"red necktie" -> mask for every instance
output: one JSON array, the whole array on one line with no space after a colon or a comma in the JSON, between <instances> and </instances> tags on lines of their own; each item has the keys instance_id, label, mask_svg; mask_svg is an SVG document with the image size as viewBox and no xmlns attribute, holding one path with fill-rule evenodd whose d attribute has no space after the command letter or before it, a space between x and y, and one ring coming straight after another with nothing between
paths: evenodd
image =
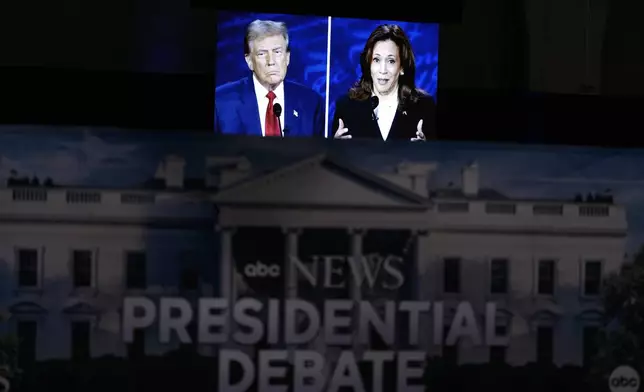
<instances>
[{"instance_id":1,"label":"red necktie","mask_svg":"<svg viewBox=\"0 0 644 392\"><path fill-rule=\"evenodd\" d=\"M265 120L265 136L267 137L274 136L281 137L281 131L277 116L274 115L273 109L274 99L277 97L273 91L269 91L266 96L269 100L266 113Z\"/></svg>"}]
</instances>

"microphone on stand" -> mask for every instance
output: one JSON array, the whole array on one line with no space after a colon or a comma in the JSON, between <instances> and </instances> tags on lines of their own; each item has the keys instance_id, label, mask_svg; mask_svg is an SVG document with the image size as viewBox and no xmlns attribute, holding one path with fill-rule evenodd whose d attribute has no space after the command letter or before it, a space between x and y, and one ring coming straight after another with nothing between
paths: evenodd
<instances>
[{"instance_id":1,"label":"microphone on stand","mask_svg":"<svg viewBox=\"0 0 644 392\"><path fill-rule=\"evenodd\" d=\"M377 96L373 96L371 97L372 115L372 120L378 121L378 117L376 113L376 110L379 104L379 99Z\"/></svg>"},{"instance_id":2,"label":"microphone on stand","mask_svg":"<svg viewBox=\"0 0 644 392\"><path fill-rule=\"evenodd\" d=\"M280 117L282 112L282 108L280 104L279 103L275 103L273 107L273 114L277 117L278 123L282 137L284 137L284 132L282 129L281 121Z\"/></svg>"}]
</instances>

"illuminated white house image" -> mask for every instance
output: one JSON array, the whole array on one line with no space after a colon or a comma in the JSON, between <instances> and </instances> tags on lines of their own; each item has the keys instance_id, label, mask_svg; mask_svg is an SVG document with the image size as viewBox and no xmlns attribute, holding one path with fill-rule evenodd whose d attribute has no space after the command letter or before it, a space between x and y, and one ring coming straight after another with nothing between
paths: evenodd
<instances>
[{"instance_id":1,"label":"illuminated white house image","mask_svg":"<svg viewBox=\"0 0 644 392\"><path fill-rule=\"evenodd\" d=\"M138 334L134 344L123 344L120 334L120 311L123 297L137 293L153 297L179 295L191 298L222 295L233 298L243 295L319 298L320 292L309 287L288 268L279 277L244 276L245 266L257 262L282 265L290 256L305 260L316 254L360 255L374 253L400 253L405 260L405 286L396 292L358 290L349 284L324 295L370 300L384 294L393 299L444 301L449 319L451 307L459 301L469 301L482 319L485 301L499 304L498 334L510 334L509 347L471 347L466 340L453 347L432 343L428 332L420 338L426 352L460 363L503 361L517 366L535 360L580 365L593 349L592 338L602 311L598 299L602 278L622 265L627 227L624 208L609 202L585 202L570 200L517 200L482 185L476 163L463 168L459 186L442 189L428 187L433 174L441 168L439 163L401 163L391 173L376 174L351 166L331 156L319 155L263 174L245 157L206 157L206 177L197 181L185 178L184 160L173 155L160 164L154 180L141 189L114 190L11 186L0 190L0 305L11 312L12 318L5 328L13 329L22 338L21 355L37 359L161 354L177 347L160 345L154 328ZM199 347L201 354L209 355L216 351L211 347ZM431 332L431 323L421 330Z\"/></svg>"}]
</instances>

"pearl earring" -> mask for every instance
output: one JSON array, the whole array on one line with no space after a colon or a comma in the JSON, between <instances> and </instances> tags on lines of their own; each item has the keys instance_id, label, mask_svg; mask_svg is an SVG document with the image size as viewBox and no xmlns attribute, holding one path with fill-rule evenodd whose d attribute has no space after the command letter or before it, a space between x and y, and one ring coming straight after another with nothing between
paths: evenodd
<instances>
[{"instance_id":1,"label":"pearl earring","mask_svg":"<svg viewBox=\"0 0 644 392\"><path fill-rule=\"evenodd\" d=\"M399 74L404 75L404 71L400 71L402 72Z\"/></svg>"}]
</instances>

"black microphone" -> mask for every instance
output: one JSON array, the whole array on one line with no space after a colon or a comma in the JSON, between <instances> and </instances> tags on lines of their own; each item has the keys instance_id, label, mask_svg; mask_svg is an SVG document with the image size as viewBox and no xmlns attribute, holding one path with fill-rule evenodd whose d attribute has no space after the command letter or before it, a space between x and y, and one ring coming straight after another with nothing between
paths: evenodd
<instances>
[{"instance_id":1,"label":"black microphone","mask_svg":"<svg viewBox=\"0 0 644 392\"><path fill-rule=\"evenodd\" d=\"M284 133L282 129L280 116L281 116L282 111L282 107L281 106L279 103L275 103L273 107L273 112L276 117L277 117L278 123L282 136L284 136Z\"/></svg>"},{"instance_id":2,"label":"black microphone","mask_svg":"<svg viewBox=\"0 0 644 392\"><path fill-rule=\"evenodd\" d=\"M375 111L379 104L379 99L377 96L373 96L371 97L372 115L372 120L378 120L378 118L376 115Z\"/></svg>"}]
</instances>

